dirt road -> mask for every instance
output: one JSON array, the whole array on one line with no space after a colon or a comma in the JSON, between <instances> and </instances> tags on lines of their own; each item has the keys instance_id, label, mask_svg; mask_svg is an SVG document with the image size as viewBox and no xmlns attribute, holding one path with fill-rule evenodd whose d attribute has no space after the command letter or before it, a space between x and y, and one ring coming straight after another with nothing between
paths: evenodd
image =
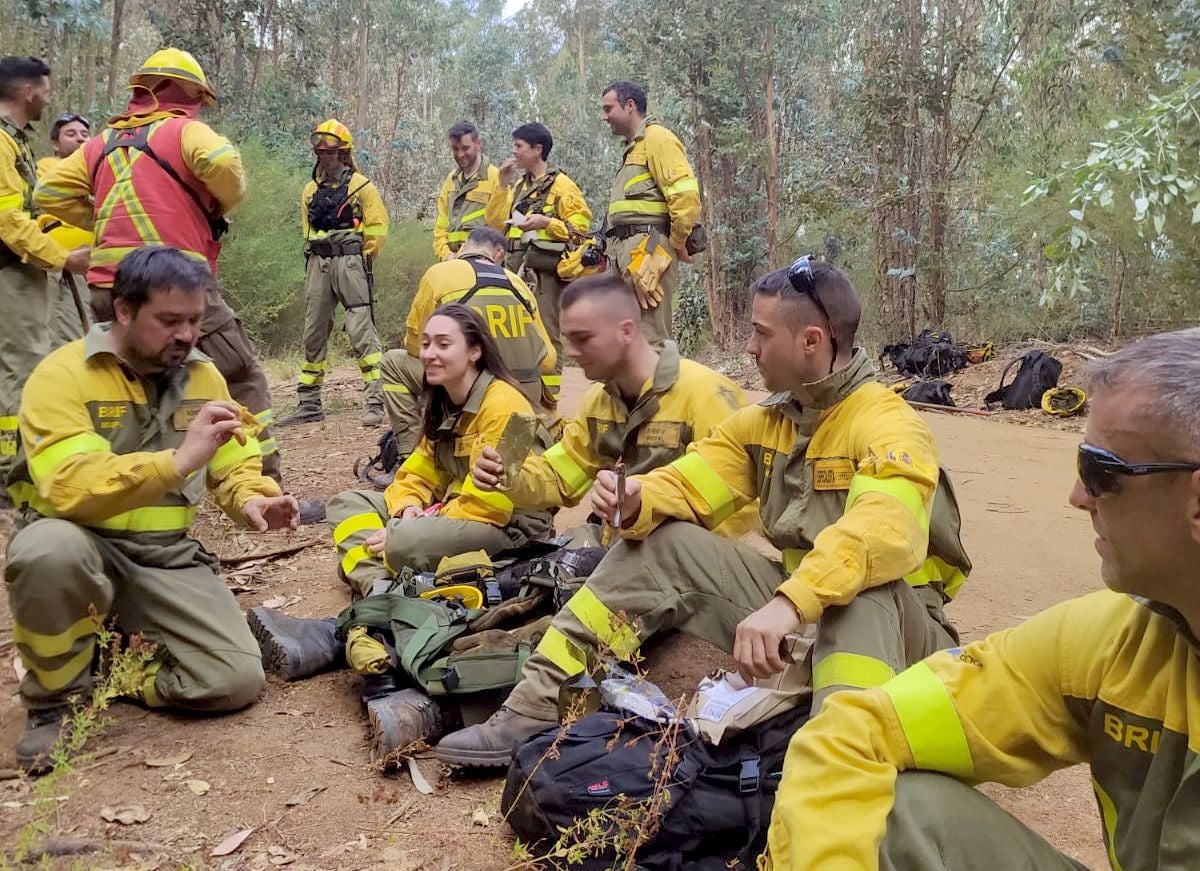
<instances>
[{"instance_id":1,"label":"dirt road","mask_svg":"<svg viewBox=\"0 0 1200 871\"><path fill-rule=\"evenodd\" d=\"M508 830L498 819L499 777L446 776L430 758L419 763L424 774L438 789L431 797L417 792L407 774L382 776L369 765L363 719L350 675L336 672L294 685L271 682L257 706L231 717L198 719L117 705L110 728L92 747L103 754L63 782L50 822L57 836L143 840L168 846L158 865L152 860L138 867L177 867L185 858L191 868L383 868L399 869L504 868L512 846ZM1066 504L1078 434L931 413L928 417L955 483L975 572L949 612L967 641L1018 621L1056 602L1100 586L1089 521ZM349 409L321 424L280 432L286 473L299 495L328 497L352 484L351 462L370 448L377 433L358 429L352 373L336 372L329 383ZM335 560L326 528L302 530L290 543L314 541L306 550L226 575L244 608L282 597L290 614L324 616L338 611L348 599L334 573ZM1106 863L1086 772L1076 768L1018 793L991 787L986 790L1069 854L1096 868ZM5 605L0 605L0 769L13 765L12 749L23 722L12 669L11 622ZM676 638L652 652L652 675L670 689L690 685L721 655L689 639ZM289 545L282 534L260 537L238 532L220 518L207 513L200 532L210 549L224 556L253 553ZM0 780L0 843L11 844L33 814L27 782ZM137 803L151 814L146 822L128 827L102 821L102 806ZM255 831L229 857L213 858L209 853L227 834L249 828ZM577 369L564 376L564 409L574 409L585 385ZM188 760L169 767L148 767L144 760L188 754ZM202 779L210 790L197 796L185 783ZM289 387L280 384L276 403L287 406ZM114 867L111 858L93 867Z\"/></svg>"}]
</instances>

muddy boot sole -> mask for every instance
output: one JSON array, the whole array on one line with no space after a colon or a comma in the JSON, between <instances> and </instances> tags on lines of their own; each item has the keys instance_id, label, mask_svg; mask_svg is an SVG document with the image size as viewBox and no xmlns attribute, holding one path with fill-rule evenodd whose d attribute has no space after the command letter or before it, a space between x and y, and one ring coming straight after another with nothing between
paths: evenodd
<instances>
[{"instance_id":1,"label":"muddy boot sole","mask_svg":"<svg viewBox=\"0 0 1200 871\"><path fill-rule=\"evenodd\" d=\"M471 750L443 748L439 746L435 748L435 756L442 762L468 768L507 768L512 762L512 750Z\"/></svg>"},{"instance_id":2,"label":"muddy boot sole","mask_svg":"<svg viewBox=\"0 0 1200 871\"><path fill-rule=\"evenodd\" d=\"M418 741L429 741L440 736L443 728L442 712L436 702L426 694L418 690L409 688L369 701L367 707L371 744L372 760L382 762L396 751L401 750Z\"/></svg>"}]
</instances>

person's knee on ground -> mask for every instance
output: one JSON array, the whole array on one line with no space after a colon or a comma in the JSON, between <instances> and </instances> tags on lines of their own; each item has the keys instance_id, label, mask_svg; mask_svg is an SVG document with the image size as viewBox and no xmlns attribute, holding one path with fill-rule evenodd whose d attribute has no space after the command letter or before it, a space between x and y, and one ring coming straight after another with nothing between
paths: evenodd
<instances>
[{"instance_id":1,"label":"person's knee on ground","mask_svg":"<svg viewBox=\"0 0 1200 871\"><path fill-rule=\"evenodd\" d=\"M169 685L158 691L163 705L200 713L224 713L240 710L255 702L264 688L266 681L259 650L256 645L253 650L194 651L188 655L186 662L174 662L167 672L166 667L158 672L156 686Z\"/></svg>"}]
</instances>

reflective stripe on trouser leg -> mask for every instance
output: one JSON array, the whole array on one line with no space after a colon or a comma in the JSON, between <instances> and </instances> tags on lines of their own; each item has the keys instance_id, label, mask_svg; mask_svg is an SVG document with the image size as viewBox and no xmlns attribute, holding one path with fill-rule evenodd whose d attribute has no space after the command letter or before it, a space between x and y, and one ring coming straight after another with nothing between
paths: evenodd
<instances>
[{"instance_id":1,"label":"reflective stripe on trouser leg","mask_svg":"<svg viewBox=\"0 0 1200 871\"><path fill-rule=\"evenodd\" d=\"M397 439L398 450L402 457L412 452L419 440L421 428L421 409L420 400L423 369L419 361L402 349L392 349L383 354L380 365L382 396L392 429Z\"/></svg>"},{"instance_id":2,"label":"reflective stripe on trouser leg","mask_svg":"<svg viewBox=\"0 0 1200 871\"><path fill-rule=\"evenodd\" d=\"M328 339L332 331L337 300L330 271L330 259L311 255L307 261L305 281L305 294L306 302L303 346L306 365L301 366L298 391L302 399L304 394L319 394L323 380Z\"/></svg>"},{"instance_id":3,"label":"reflective stripe on trouser leg","mask_svg":"<svg viewBox=\"0 0 1200 871\"><path fill-rule=\"evenodd\" d=\"M669 522L641 542L618 542L583 587L554 618L544 641L525 663L522 680L505 704L524 715L550 719L555 717L558 690L565 676L578 671L600 635L607 635L606 644L619 656L629 656L642 641L659 632L675 627L731 651L735 628L740 621L769 600L784 577L781 566L749 547L722 537L691 523ZM623 613L625 619L613 621L610 616Z\"/></svg>"},{"instance_id":4,"label":"reflective stripe on trouser leg","mask_svg":"<svg viewBox=\"0 0 1200 871\"><path fill-rule=\"evenodd\" d=\"M384 494L372 491L348 490L337 495L327 503L327 519L333 530L333 537L339 559L339 576L360 596L368 595L375 581L392 576L393 572L387 566L384 559L370 554L365 547L365 541L374 533L386 527L388 515Z\"/></svg>"},{"instance_id":5,"label":"reflective stripe on trouser leg","mask_svg":"<svg viewBox=\"0 0 1200 871\"><path fill-rule=\"evenodd\" d=\"M902 580L861 591L848 605L826 609L818 624L817 639L812 652L813 666L814 707L818 707L831 693L845 689L860 689L881 685L893 676L932 653L956 643L942 624L940 594L932 587L913 587Z\"/></svg>"},{"instance_id":6,"label":"reflective stripe on trouser leg","mask_svg":"<svg viewBox=\"0 0 1200 871\"><path fill-rule=\"evenodd\" d=\"M0 487L6 478L17 451L17 417L22 388L33 369L49 350L49 331L48 324L51 289L47 273L29 264L16 263L0 268L0 302L6 314L0 321Z\"/></svg>"},{"instance_id":7,"label":"reflective stripe on trouser leg","mask_svg":"<svg viewBox=\"0 0 1200 871\"><path fill-rule=\"evenodd\" d=\"M13 639L27 672L19 688L24 704L33 710L63 704L72 695L86 694L91 686L97 624L91 610L102 620L111 612L114 596L113 582L108 578L97 542L98 537L65 520L40 519L17 531L10 544L5 572L13 621Z\"/></svg>"}]
</instances>

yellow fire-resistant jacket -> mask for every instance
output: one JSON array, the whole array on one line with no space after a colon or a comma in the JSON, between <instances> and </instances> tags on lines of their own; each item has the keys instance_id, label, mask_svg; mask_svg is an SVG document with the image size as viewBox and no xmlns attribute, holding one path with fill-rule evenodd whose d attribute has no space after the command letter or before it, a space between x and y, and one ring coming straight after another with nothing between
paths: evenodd
<instances>
[{"instance_id":1,"label":"yellow fire-resistant jacket","mask_svg":"<svg viewBox=\"0 0 1200 871\"><path fill-rule=\"evenodd\" d=\"M896 771L917 768L942 772L972 783L991 781L1025 787L1064 766L1089 762L1112 868L1130 871L1182 871L1197 868L1200 851L1200 644L1171 609L1104 590L1057 606L1014 628L998 632L979 642L934 655L872 691L835 694L791 742L769 831L769 867L799 871L878 868L878 850L893 801Z\"/></svg>"},{"instance_id":2,"label":"yellow fire-resistant jacket","mask_svg":"<svg viewBox=\"0 0 1200 871\"><path fill-rule=\"evenodd\" d=\"M187 427L203 405L212 400L232 401L223 378L206 356L194 350L182 366L167 375L161 397L152 395L156 387L138 376L117 358L107 324L94 326L85 337L57 349L36 366L23 392L19 416L22 446L10 491L15 502L28 505L43 516L64 518L108 535L166 542L184 536L191 524L207 486L223 511L238 522L244 522L242 507L250 498L279 496L279 485L262 474L259 442L248 432L245 446L232 439L218 450L205 471L185 477L177 473L172 457L186 435Z\"/></svg>"},{"instance_id":3,"label":"yellow fire-resistant jacket","mask_svg":"<svg viewBox=\"0 0 1200 871\"><path fill-rule=\"evenodd\" d=\"M422 328L436 308L444 304L462 301L472 289L480 288L469 297L467 304L482 316L506 364L525 389L525 396L536 405L542 405L544 393L557 394L559 376L555 374L556 352L543 324L535 294L517 274L482 258L469 257L433 264L422 276L406 320L405 349L412 358L419 358ZM493 285L500 274L512 284L512 291Z\"/></svg>"},{"instance_id":4,"label":"yellow fire-resistant jacket","mask_svg":"<svg viewBox=\"0 0 1200 871\"><path fill-rule=\"evenodd\" d=\"M562 253L569 238L568 223L579 233L587 233L590 224L591 212L578 185L564 172L552 166L547 169L547 175L554 171L554 179L547 187L544 176L532 179L525 173L511 186L498 186L487 207L487 220L490 225L505 225L517 204L525 204L524 214L542 213L551 219L546 229L536 231L535 247L557 253ZM525 232L510 224L507 229L510 250L518 250L527 244L522 241Z\"/></svg>"},{"instance_id":5,"label":"yellow fire-resistant jacket","mask_svg":"<svg viewBox=\"0 0 1200 871\"><path fill-rule=\"evenodd\" d=\"M598 470L611 469L619 458L624 460L628 475L643 474L681 457L691 442L709 436L718 425L746 403L742 391L732 380L692 360L681 359L674 342L665 342L653 377L645 386L631 409L614 385L594 384L585 395L579 413L565 425L561 439L539 456L527 456L518 479L511 483L508 495L519 507L544 508L575 505L587 493ZM753 508L734 523L723 524L721 531L735 536L754 526Z\"/></svg>"},{"instance_id":6,"label":"yellow fire-resistant jacket","mask_svg":"<svg viewBox=\"0 0 1200 871\"><path fill-rule=\"evenodd\" d=\"M43 233L37 221L33 197L37 172L28 138L32 128L18 129L6 118L0 118L0 244L18 260L46 269L61 270L70 251L54 239ZM0 262L7 255L0 250Z\"/></svg>"},{"instance_id":7,"label":"yellow fire-resistant jacket","mask_svg":"<svg viewBox=\"0 0 1200 871\"><path fill-rule=\"evenodd\" d=\"M621 167L614 179L608 212L608 227L645 223L670 225L670 244L673 249L682 249L700 215L701 205L698 182L688 161L680 140L652 117L647 117L626 149Z\"/></svg>"},{"instance_id":8,"label":"yellow fire-resistant jacket","mask_svg":"<svg viewBox=\"0 0 1200 871\"><path fill-rule=\"evenodd\" d=\"M38 215L38 223L44 233L48 235L69 251L78 247L89 246L93 244L93 234L89 231L64 222L48 214ZM62 160L54 156L41 157L37 162L37 171L39 179L47 174Z\"/></svg>"},{"instance_id":9,"label":"yellow fire-resistant jacket","mask_svg":"<svg viewBox=\"0 0 1200 871\"><path fill-rule=\"evenodd\" d=\"M184 127L181 136L181 155L186 166L220 205L222 214L227 213L243 199L245 194L245 176L240 155L225 137L218 134L202 121L193 120ZM38 182L34 197L37 208L73 226L91 229L95 224L92 198L92 181L86 161L84 147L55 164ZM134 123L150 123L144 119L155 116L139 116L135 118L111 120L108 126L123 129ZM169 113L162 113L163 117L170 117Z\"/></svg>"},{"instance_id":10,"label":"yellow fire-resistant jacket","mask_svg":"<svg viewBox=\"0 0 1200 871\"><path fill-rule=\"evenodd\" d=\"M816 623L827 606L847 604L863 589L904 578L914 585L936 583L946 596L953 596L971 567L959 540L959 514L948 479L941 473L931 431L903 399L874 381L874 371L864 351L858 349L849 365L809 387L814 404L803 409L787 393L773 395L757 405L737 411L708 438L692 444L685 456L642 477L642 510L623 536L641 540L665 520L676 518L713 527L757 497L765 536L783 552L784 569L791 574L778 589L791 600L806 623Z\"/></svg>"},{"instance_id":11,"label":"yellow fire-resistant jacket","mask_svg":"<svg viewBox=\"0 0 1200 871\"><path fill-rule=\"evenodd\" d=\"M508 215L501 216L496 224L488 220L487 207L494 192L499 186L499 169L488 162L487 157L481 157L479 171L473 176L467 177L462 170L456 168L448 174L439 191L433 243L434 251L439 260L447 260L468 237L470 230L484 226L491 226L503 233Z\"/></svg>"},{"instance_id":12,"label":"yellow fire-resistant jacket","mask_svg":"<svg viewBox=\"0 0 1200 871\"><path fill-rule=\"evenodd\" d=\"M302 234L306 241L323 238L336 234L343 239L348 235L361 237L362 243L362 255L369 259L374 258L380 251L388 233L389 217L381 197L374 184L359 172L352 172L347 184L348 202L357 226L352 230L318 231L309 227L309 206L318 186L317 181L311 179L303 188L300 207Z\"/></svg>"},{"instance_id":13,"label":"yellow fire-resistant jacket","mask_svg":"<svg viewBox=\"0 0 1200 871\"><path fill-rule=\"evenodd\" d=\"M501 527L520 522L514 515L514 505L505 493L479 491L471 477L471 471L484 446L496 446L514 414L532 414L532 407L519 390L483 370L477 378L460 413L447 418L440 427L438 437L432 441L423 435L412 454L404 461L384 495L390 517L395 516L408 506L427 508L438 502L444 503L437 514L450 518L482 522Z\"/></svg>"}]
</instances>

